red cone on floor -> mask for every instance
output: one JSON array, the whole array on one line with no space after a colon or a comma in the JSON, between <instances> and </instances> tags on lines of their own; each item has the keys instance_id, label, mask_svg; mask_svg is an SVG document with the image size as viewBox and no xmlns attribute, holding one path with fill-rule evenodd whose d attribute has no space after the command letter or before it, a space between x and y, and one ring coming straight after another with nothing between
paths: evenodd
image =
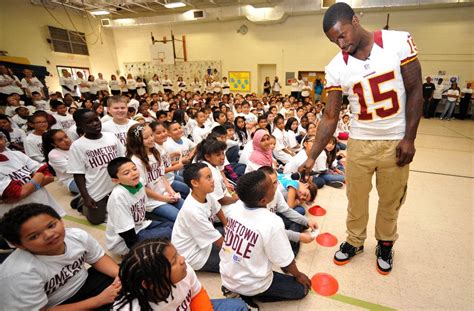
<instances>
[{"instance_id":1,"label":"red cone on floor","mask_svg":"<svg viewBox=\"0 0 474 311\"><path fill-rule=\"evenodd\" d=\"M333 235L329 233L321 233L316 237L316 241L321 245L327 247L332 247L336 245L337 245L338 241L336 237Z\"/></svg>"},{"instance_id":2,"label":"red cone on floor","mask_svg":"<svg viewBox=\"0 0 474 311\"><path fill-rule=\"evenodd\" d=\"M324 216L326 214L326 210L320 206L319 205L315 205L308 210L311 215L318 216Z\"/></svg>"},{"instance_id":3,"label":"red cone on floor","mask_svg":"<svg viewBox=\"0 0 474 311\"><path fill-rule=\"evenodd\" d=\"M337 293L338 289L338 283L336 279L332 276L326 273L319 273L314 275L311 279L312 289L320 295L325 296L331 296Z\"/></svg>"}]
</instances>

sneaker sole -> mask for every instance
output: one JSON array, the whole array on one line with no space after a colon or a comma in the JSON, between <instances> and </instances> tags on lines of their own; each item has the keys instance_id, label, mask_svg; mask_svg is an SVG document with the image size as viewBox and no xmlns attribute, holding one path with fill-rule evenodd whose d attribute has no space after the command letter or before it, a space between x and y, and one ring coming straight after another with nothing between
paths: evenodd
<instances>
[{"instance_id":1,"label":"sneaker sole","mask_svg":"<svg viewBox=\"0 0 474 311\"><path fill-rule=\"evenodd\" d=\"M377 264L376 265L376 269L378 273L385 276L389 274L390 274L391 270L389 271L384 271L379 268Z\"/></svg>"},{"instance_id":2,"label":"sneaker sole","mask_svg":"<svg viewBox=\"0 0 474 311\"><path fill-rule=\"evenodd\" d=\"M333 261L336 265L341 266L345 265L350 262L350 259L343 261L339 261L333 258Z\"/></svg>"}]
</instances>

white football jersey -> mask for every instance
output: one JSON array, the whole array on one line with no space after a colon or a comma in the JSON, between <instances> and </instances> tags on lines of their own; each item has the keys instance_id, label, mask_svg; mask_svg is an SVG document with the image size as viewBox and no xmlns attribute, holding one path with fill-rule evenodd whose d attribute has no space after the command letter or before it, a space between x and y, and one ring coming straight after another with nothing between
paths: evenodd
<instances>
[{"instance_id":1,"label":"white football jersey","mask_svg":"<svg viewBox=\"0 0 474 311\"><path fill-rule=\"evenodd\" d=\"M374 33L374 43L369 57L365 60L355 58L346 53L340 52L333 59L326 68L326 91L338 90L347 94L354 117L351 126L350 137L355 139L372 140L395 140L402 139L405 134L406 117L405 116L406 94L400 67L417 58L417 49L410 34L406 32L381 30Z\"/></svg>"}]
</instances>

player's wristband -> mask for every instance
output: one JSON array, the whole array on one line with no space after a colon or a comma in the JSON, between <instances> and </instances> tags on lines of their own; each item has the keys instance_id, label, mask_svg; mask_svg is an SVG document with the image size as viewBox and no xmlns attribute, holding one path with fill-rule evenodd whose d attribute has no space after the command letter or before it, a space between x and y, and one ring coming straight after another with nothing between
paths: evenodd
<instances>
[{"instance_id":1,"label":"player's wristband","mask_svg":"<svg viewBox=\"0 0 474 311\"><path fill-rule=\"evenodd\" d=\"M35 191L40 189L41 187L41 185L32 179L32 180L29 181L30 183L34 185L35 189Z\"/></svg>"}]
</instances>

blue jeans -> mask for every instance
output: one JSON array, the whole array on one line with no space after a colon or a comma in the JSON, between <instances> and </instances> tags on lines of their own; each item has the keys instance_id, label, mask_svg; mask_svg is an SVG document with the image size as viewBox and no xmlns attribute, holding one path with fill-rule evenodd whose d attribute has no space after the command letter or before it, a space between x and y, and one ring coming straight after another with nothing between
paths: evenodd
<instances>
[{"instance_id":1,"label":"blue jeans","mask_svg":"<svg viewBox=\"0 0 474 311\"><path fill-rule=\"evenodd\" d=\"M298 282L294 276L288 275L283 274L273 271L273 280L270 286L266 291L255 296L254 297L263 302L270 302L288 300L296 300L304 298L308 294L308 290L304 286Z\"/></svg>"},{"instance_id":2,"label":"blue jeans","mask_svg":"<svg viewBox=\"0 0 474 311\"><path fill-rule=\"evenodd\" d=\"M77 185L75 181L76 180L72 180L72 182L70 182L68 187L70 192L74 194L78 194L80 193Z\"/></svg>"},{"instance_id":3,"label":"blue jeans","mask_svg":"<svg viewBox=\"0 0 474 311\"><path fill-rule=\"evenodd\" d=\"M166 221L157 221L153 220L151 224L146 228L139 231L137 237L139 242L149 239L164 238L171 239L171 236L173 227L173 223Z\"/></svg>"},{"instance_id":4,"label":"blue jeans","mask_svg":"<svg viewBox=\"0 0 474 311\"><path fill-rule=\"evenodd\" d=\"M320 175L325 181L326 183L334 181L338 181L343 182L345 181L345 176L343 175L338 174L325 173Z\"/></svg>"},{"instance_id":5,"label":"blue jeans","mask_svg":"<svg viewBox=\"0 0 474 311\"><path fill-rule=\"evenodd\" d=\"M302 215L305 215L305 211L304 207L300 206L297 206L293 208L295 211Z\"/></svg>"},{"instance_id":6,"label":"blue jeans","mask_svg":"<svg viewBox=\"0 0 474 311\"><path fill-rule=\"evenodd\" d=\"M212 306L214 311L247 311L248 309L244 301L240 299L211 299Z\"/></svg>"},{"instance_id":7,"label":"blue jeans","mask_svg":"<svg viewBox=\"0 0 474 311\"><path fill-rule=\"evenodd\" d=\"M183 200L188 196L190 192L190 188L181 180L178 180L177 176L175 176L175 180L171 183L171 188L172 186L173 190L180 193ZM181 176L180 178L182 179Z\"/></svg>"},{"instance_id":8,"label":"blue jeans","mask_svg":"<svg viewBox=\"0 0 474 311\"><path fill-rule=\"evenodd\" d=\"M325 181L322 177L318 176L313 176L313 184L317 185L318 190L319 189L323 187L325 185Z\"/></svg>"},{"instance_id":9,"label":"blue jeans","mask_svg":"<svg viewBox=\"0 0 474 311\"><path fill-rule=\"evenodd\" d=\"M151 212L152 214L168 220L174 223L177 217L178 213L182 206L185 200L181 199L180 200L173 204L168 203L161 205L157 207Z\"/></svg>"},{"instance_id":10,"label":"blue jeans","mask_svg":"<svg viewBox=\"0 0 474 311\"><path fill-rule=\"evenodd\" d=\"M441 118L446 118L448 119L452 117L455 107L456 102L454 101L450 101L448 100L447 99L445 108L442 114L441 113Z\"/></svg>"},{"instance_id":11,"label":"blue jeans","mask_svg":"<svg viewBox=\"0 0 474 311\"><path fill-rule=\"evenodd\" d=\"M347 145L346 144L341 142L337 142L337 146L338 150L345 150L347 149Z\"/></svg>"}]
</instances>

